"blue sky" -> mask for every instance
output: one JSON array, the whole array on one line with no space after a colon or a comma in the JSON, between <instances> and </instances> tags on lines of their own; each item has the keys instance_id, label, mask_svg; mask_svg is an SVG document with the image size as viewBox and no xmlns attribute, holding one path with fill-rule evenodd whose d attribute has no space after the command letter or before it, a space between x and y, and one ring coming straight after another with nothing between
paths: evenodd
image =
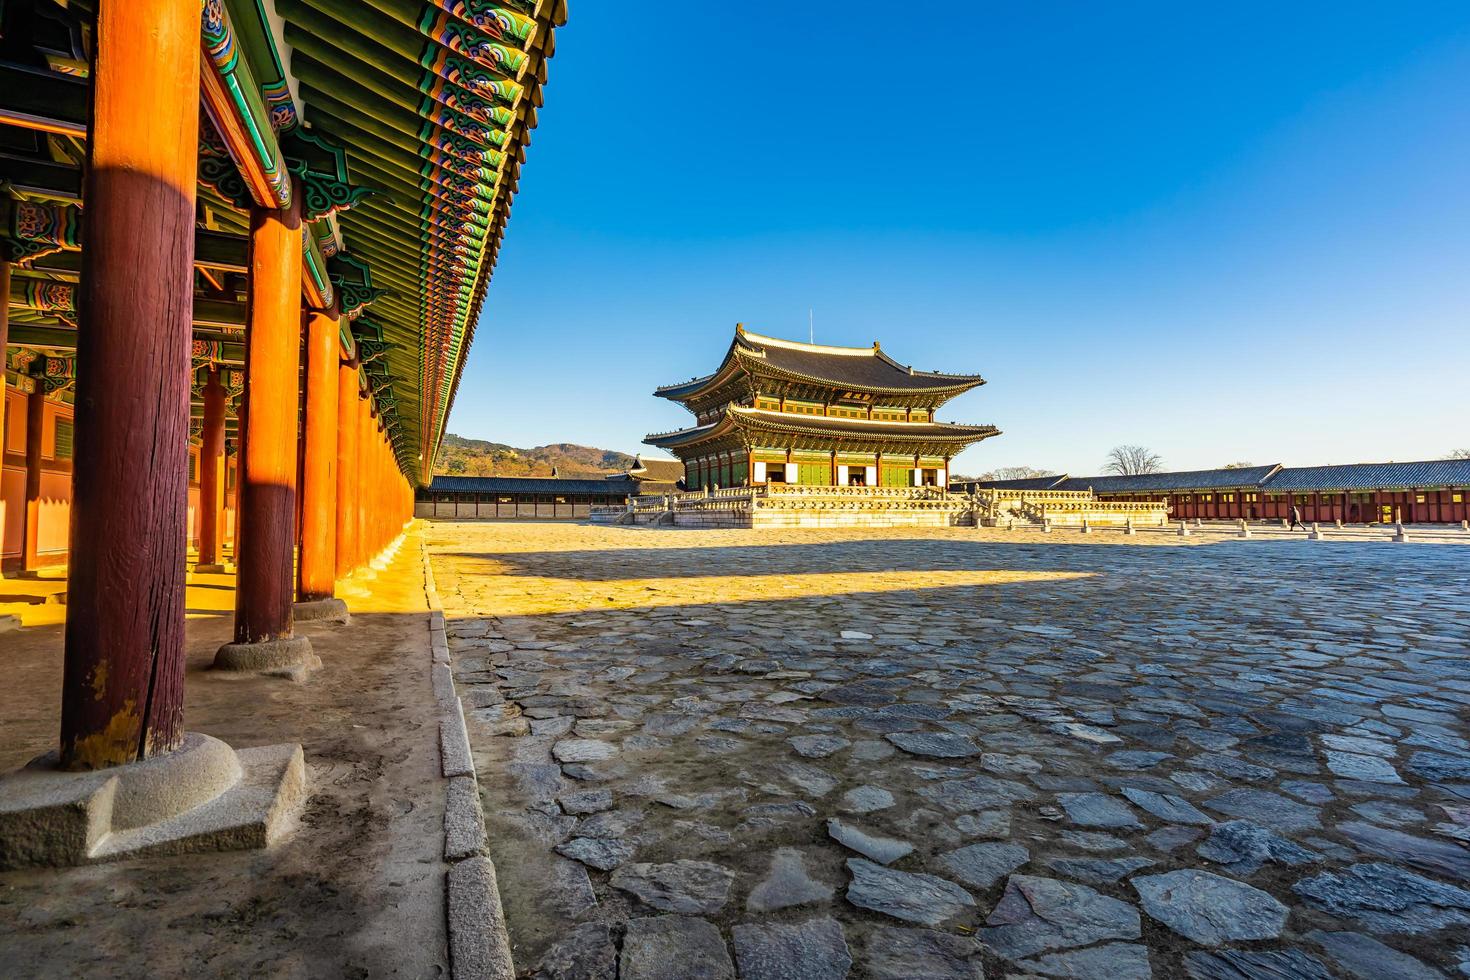
<instances>
[{"instance_id":1,"label":"blue sky","mask_svg":"<svg viewBox=\"0 0 1470 980\"><path fill-rule=\"evenodd\" d=\"M563 30L512 217L449 427L460 434L524 446L565 441L638 452L643 434L684 426L687 414L651 389L714 369L738 320L759 331L803 340L812 308L817 342L863 345L880 338L886 352L919 368L982 373L990 383L947 404L941 419L996 424L1005 433L963 454L957 472L1025 464L1081 474L1098 471L1110 446L1138 442L1160 452L1169 468L1211 467L1238 460L1300 464L1439 457L1470 439L1470 5L1447 3L989 3L954 5L939 20L898 3L679 4L677 16L584 0Z\"/></svg>"}]
</instances>

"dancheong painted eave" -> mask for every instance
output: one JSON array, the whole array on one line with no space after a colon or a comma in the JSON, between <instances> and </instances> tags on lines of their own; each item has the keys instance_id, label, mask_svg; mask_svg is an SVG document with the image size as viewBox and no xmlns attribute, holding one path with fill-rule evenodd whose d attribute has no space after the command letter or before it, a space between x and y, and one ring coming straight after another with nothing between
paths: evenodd
<instances>
[{"instance_id":1,"label":"dancheong painted eave","mask_svg":"<svg viewBox=\"0 0 1470 980\"><path fill-rule=\"evenodd\" d=\"M388 374L398 413L408 422L403 456L426 482L450 410L506 225L554 45L554 29L566 20L563 0L273 0L286 87L298 97L302 126L344 147L350 182L377 191L339 217L344 248L367 263L377 295L368 310L387 347ZM260 6L261 0L240 0L232 6Z\"/></svg>"},{"instance_id":2,"label":"dancheong painted eave","mask_svg":"<svg viewBox=\"0 0 1470 980\"><path fill-rule=\"evenodd\" d=\"M666 449L685 448L734 436L749 447L762 444L764 436L774 436L785 440L806 438L817 444L856 449L903 446L913 453L951 455L974 443L1001 434L996 426L933 422L887 422L829 417L804 417L737 406L728 406L716 421L672 432L651 434L643 440L647 444Z\"/></svg>"}]
</instances>

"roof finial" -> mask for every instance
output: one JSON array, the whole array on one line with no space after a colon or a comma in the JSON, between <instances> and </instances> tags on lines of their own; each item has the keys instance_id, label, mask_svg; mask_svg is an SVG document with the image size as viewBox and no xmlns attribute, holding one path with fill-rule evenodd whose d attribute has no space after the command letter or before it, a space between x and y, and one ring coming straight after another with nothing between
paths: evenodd
<instances>
[{"instance_id":1,"label":"roof finial","mask_svg":"<svg viewBox=\"0 0 1470 980\"><path fill-rule=\"evenodd\" d=\"M745 332L744 327L742 322L737 322L736 327L737 333L742 334Z\"/></svg>"}]
</instances>

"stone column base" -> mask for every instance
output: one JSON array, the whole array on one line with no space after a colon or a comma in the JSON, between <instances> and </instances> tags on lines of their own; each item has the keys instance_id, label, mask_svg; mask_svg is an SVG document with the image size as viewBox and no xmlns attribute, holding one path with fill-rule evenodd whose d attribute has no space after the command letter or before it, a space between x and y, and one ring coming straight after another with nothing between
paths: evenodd
<instances>
[{"instance_id":1,"label":"stone column base","mask_svg":"<svg viewBox=\"0 0 1470 980\"><path fill-rule=\"evenodd\" d=\"M75 866L132 857L267 847L290 831L306 798L306 770L300 744L282 744L235 751L219 740L199 733L187 733L181 746L172 752L123 766L88 772L61 771L54 751L36 759L22 769L0 777L0 870L31 866Z\"/></svg>"},{"instance_id":2,"label":"stone column base","mask_svg":"<svg viewBox=\"0 0 1470 980\"><path fill-rule=\"evenodd\" d=\"M234 564L225 562L227 563L205 563L197 564L193 567L193 571L202 574L236 574L236 568Z\"/></svg>"},{"instance_id":3,"label":"stone column base","mask_svg":"<svg viewBox=\"0 0 1470 980\"><path fill-rule=\"evenodd\" d=\"M329 597L323 599L299 601L294 604L293 616L296 621L328 621L346 624L351 621L347 604L340 598Z\"/></svg>"},{"instance_id":4,"label":"stone column base","mask_svg":"<svg viewBox=\"0 0 1470 980\"><path fill-rule=\"evenodd\" d=\"M308 671L322 667L320 659L313 651L309 639L303 636L292 636L250 643L227 643L217 651L213 666L219 670L260 673L288 677L294 680L304 680Z\"/></svg>"}]
</instances>

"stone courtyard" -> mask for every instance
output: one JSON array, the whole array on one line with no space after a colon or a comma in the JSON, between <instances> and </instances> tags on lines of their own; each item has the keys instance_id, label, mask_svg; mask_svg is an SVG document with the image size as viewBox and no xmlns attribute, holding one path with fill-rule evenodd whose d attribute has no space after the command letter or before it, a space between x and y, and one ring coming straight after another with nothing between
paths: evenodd
<instances>
[{"instance_id":1,"label":"stone courtyard","mask_svg":"<svg viewBox=\"0 0 1470 980\"><path fill-rule=\"evenodd\" d=\"M998 977L1409 978L1470 975L1470 550L1457 546L1030 534L970 529L792 532L706 531L546 524L436 523L425 530L446 614L456 683L464 701L516 964L530 976L652 978Z\"/></svg>"}]
</instances>

